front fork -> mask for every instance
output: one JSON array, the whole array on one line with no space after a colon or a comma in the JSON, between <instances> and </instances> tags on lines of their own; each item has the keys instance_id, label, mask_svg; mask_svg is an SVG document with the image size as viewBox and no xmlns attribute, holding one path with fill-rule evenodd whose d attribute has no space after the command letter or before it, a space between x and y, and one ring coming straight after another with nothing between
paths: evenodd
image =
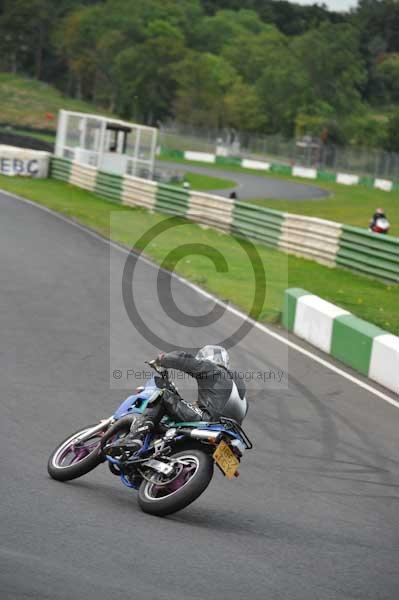
<instances>
[{"instance_id":1,"label":"front fork","mask_svg":"<svg viewBox=\"0 0 399 600\"><path fill-rule=\"evenodd\" d=\"M89 439L97 433L103 432L106 429L113 423L114 419L115 418L111 417L107 419L101 420L99 424L93 427L88 430L74 441L75 446L76 445L85 441Z\"/></svg>"}]
</instances>

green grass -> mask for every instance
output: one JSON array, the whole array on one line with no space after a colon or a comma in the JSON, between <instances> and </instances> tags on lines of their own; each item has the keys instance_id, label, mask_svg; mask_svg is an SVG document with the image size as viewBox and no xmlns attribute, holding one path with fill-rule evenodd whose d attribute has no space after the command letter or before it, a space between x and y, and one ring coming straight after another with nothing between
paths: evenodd
<instances>
[{"instance_id":1,"label":"green grass","mask_svg":"<svg viewBox=\"0 0 399 600\"><path fill-rule=\"evenodd\" d=\"M0 121L12 125L24 125L40 129L56 129L56 118L59 110L64 109L73 111L106 114L106 111L100 111L90 104L64 96L52 86L34 79L30 79L6 73L0 73ZM49 121L46 117L46 113L54 114L55 119Z\"/></svg>"},{"instance_id":2,"label":"green grass","mask_svg":"<svg viewBox=\"0 0 399 600\"><path fill-rule=\"evenodd\" d=\"M358 316L394 333L399 334L399 286L387 285L339 268L331 269L305 259L292 256L258 245L257 248L267 274L267 292L265 300L260 308L260 321L275 322L280 318L284 290L288 287L302 287L349 310ZM146 253L158 262L162 262L165 256L179 245L187 243L200 243L219 250L228 262L228 273L218 273L208 259L200 256L183 257L177 265L176 271L222 298L230 301L248 313L251 308L255 283L253 271L240 246L233 237L179 219L173 235L167 232L157 237L146 249ZM115 240L131 246L151 227L167 218L162 215L154 214L139 208L129 208L111 203L83 190L55 180L30 180L0 176L0 188L16 193L65 214ZM110 231L111 212L112 216L112 227Z\"/></svg>"},{"instance_id":3,"label":"green grass","mask_svg":"<svg viewBox=\"0 0 399 600\"><path fill-rule=\"evenodd\" d=\"M233 174L239 172L278 179L283 179L309 185L313 185L328 190L331 196L323 199L285 200L280 200L264 198L250 200L252 203L282 211L321 218L360 227L367 228L370 219L376 207L384 207L391 225L390 235L399 236L399 191L386 192L364 186L350 186L317 180L313 181L301 178L245 169L239 166L230 166L209 164L205 165L215 170L229 171ZM189 165L204 166L205 163L189 161L174 158L174 162Z\"/></svg>"},{"instance_id":4,"label":"green grass","mask_svg":"<svg viewBox=\"0 0 399 600\"><path fill-rule=\"evenodd\" d=\"M193 190L202 191L218 190L232 188L236 186L235 182L231 180L223 179L206 175L196 173L186 172L184 175L184 180L188 182Z\"/></svg>"}]
</instances>

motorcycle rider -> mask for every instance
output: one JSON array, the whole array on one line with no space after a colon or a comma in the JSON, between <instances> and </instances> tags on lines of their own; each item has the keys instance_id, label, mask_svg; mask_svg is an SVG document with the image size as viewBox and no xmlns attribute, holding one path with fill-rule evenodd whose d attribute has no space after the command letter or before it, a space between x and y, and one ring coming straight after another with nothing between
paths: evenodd
<instances>
[{"instance_id":1,"label":"motorcycle rider","mask_svg":"<svg viewBox=\"0 0 399 600\"><path fill-rule=\"evenodd\" d=\"M198 407L191 404L166 389L154 406L149 405L143 414L138 417L132 424L129 434L123 438L111 444L111 451L114 456L126 451L133 453L137 451L142 447L145 436L157 427L163 416L167 415L175 421L183 422L202 421L214 421L222 416L234 419L241 424L247 412L248 407L245 395L245 386L242 380L229 369L229 357L227 352L222 346L208 345L200 349L195 356L189 353L176 351L159 355L155 362L157 366L169 369L176 369L184 372L196 379L198 387Z\"/></svg>"},{"instance_id":2,"label":"motorcycle rider","mask_svg":"<svg viewBox=\"0 0 399 600\"><path fill-rule=\"evenodd\" d=\"M390 225L383 208L377 208L369 224L369 230L375 233L386 234L390 231L389 230Z\"/></svg>"}]
</instances>

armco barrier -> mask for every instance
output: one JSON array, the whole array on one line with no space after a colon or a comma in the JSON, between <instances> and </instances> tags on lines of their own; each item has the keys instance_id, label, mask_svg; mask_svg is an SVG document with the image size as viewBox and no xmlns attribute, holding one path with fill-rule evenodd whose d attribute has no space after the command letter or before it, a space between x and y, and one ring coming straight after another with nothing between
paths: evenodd
<instances>
[{"instance_id":1,"label":"armco barrier","mask_svg":"<svg viewBox=\"0 0 399 600\"><path fill-rule=\"evenodd\" d=\"M318 297L300 288L292 288L285 291L282 322L285 327L318 348L393 391L399 394L399 338L371 324L356 317L345 310Z\"/></svg>"},{"instance_id":2,"label":"armco barrier","mask_svg":"<svg viewBox=\"0 0 399 600\"><path fill-rule=\"evenodd\" d=\"M121 203L122 201L123 178L117 175L98 171L97 176L95 183L95 187L94 191L100 196L104 197L110 200Z\"/></svg>"},{"instance_id":3,"label":"armco barrier","mask_svg":"<svg viewBox=\"0 0 399 600\"><path fill-rule=\"evenodd\" d=\"M309 258L328 266L335 266L335 259L339 245L339 240L341 233L341 225L337 223L315 218L306 217L294 214L286 213L282 226L281 233L278 244L279 249L286 251L290 253Z\"/></svg>"},{"instance_id":4,"label":"armco barrier","mask_svg":"<svg viewBox=\"0 0 399 600\"><path fill-rule=\"evenodd\" d=\"M69 183L78 187L91 191L95 190L97 175L97 169L94 167L79 164L75 162L71 166L69 179Z\"/></svg>"},{"instance_id":5,"label":"armco barrier","mask_svg":"<svg viewBox=\"0 0 399 600\"><path fill-rule=\"evenodd\" d=\"M126 205L140 206L150 210L154 210L155 203L156 199L157 185L155 182L151 181L138 179L134 177L125 176L123 180L122 203Z\"/></svg>"},{"instance_id":6,"label":"armco barrier","mask_svg":"<svg viewBox=\"0 0 399 600\"><path fill-rule=\"evenodd\" d=\"M277 211L242 202L235 202L233 212L233 218L231 228L231 233L241 237L245 237L272 247L277 247L280 238L284 213Z\"/></svg>"},{"instance_id":7,"label":"armco barrier","mask_svg":"<svg viewBox=\"0 0 399 600\"><path fill-rule=\"evenodd\" d=\"M51 176L95 192L104 198L127 205L135 205L168 214L187 218L204 225L303 257L308 258L332 267L338 265L391 282L399 283L399 239L389 236L379 236L364 230L321 219L286 213L231 199L192 191L186 189L129 176L121 176L99 171L95 168L55 157L52 161Z\"/></svg>"},{"instance_id":8,"label":"armco barrier","mask_svg":"<svg viewBox=\"0 0 399 600\"><path fill-rule=\"evenodd\" d=\"M155 210L168 214L185 217L188 209L189 194L188 190L170 185L159 183L157 187L155 207Z\"/></svg>"},{"instance_id":9,"label":"armco barrier","mask_svg":"<svg viewBox=\"0 0 399 600\"><path fill-rule=\"evenodd\" d=\"M70 174L72 166L72 162L68 160L59 158L52 157L50 165L50 177L64 181L69 183Z\"/></svg>"},{"instance_id":10,"label":"armco barrier","mask_svg":"<svg viewBox=\"0 0 399 600\"><path fill-rule=\"evenodd\" d=\"M392 237L394 236L377 235L362 229L346 225L342 225L342 232L339 241L339 246L336 258L336 264L346 267L390 281L399 283L399 239Z\"/></svg>"},{"instance_id":11,"label":"armco barrier","mask_svg":"<svg viewBox=\"0 0 399 600\"><path fill-rule=\"evenodd\" d=\"M203 225L209 226L227 233L230 232L233 216L234 200L229 198L216 197L205 193L190 193L188 210L186 214L187 218Z\"/></svg>"}]
</instances>

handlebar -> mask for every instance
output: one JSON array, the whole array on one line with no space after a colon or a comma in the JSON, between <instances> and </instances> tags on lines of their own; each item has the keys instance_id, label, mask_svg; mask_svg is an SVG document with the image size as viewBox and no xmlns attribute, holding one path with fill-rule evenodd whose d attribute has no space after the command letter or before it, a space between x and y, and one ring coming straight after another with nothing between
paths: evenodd
<instances>
[{"instance_id":1,"label":"handlebar","mask_svg":"<svg viewBox=\"0 0 399 600\"><path fill-rule=\"evenodd\" d=\"M180 396L178 389L173 382L169 380L169 374L167 369L162 367L158 366L155 359L154 360L148 361L144 361L146 365L147 364L153 369L167 382L166 386L176 394Z\"/></svg>"},{"instance_id":2,"label":"handlebar","mask_svg":"<svg viewBox=\"0 0 399 600\"><path fill-rule=\"evenodd\" d=\"M164 378L167 378L168 374L168 370L161 367L156 364L156 360L155 359L151 361L144 361L146 365L147 364L153 369L160 375Z\"/></svg>"}]
</instances>

